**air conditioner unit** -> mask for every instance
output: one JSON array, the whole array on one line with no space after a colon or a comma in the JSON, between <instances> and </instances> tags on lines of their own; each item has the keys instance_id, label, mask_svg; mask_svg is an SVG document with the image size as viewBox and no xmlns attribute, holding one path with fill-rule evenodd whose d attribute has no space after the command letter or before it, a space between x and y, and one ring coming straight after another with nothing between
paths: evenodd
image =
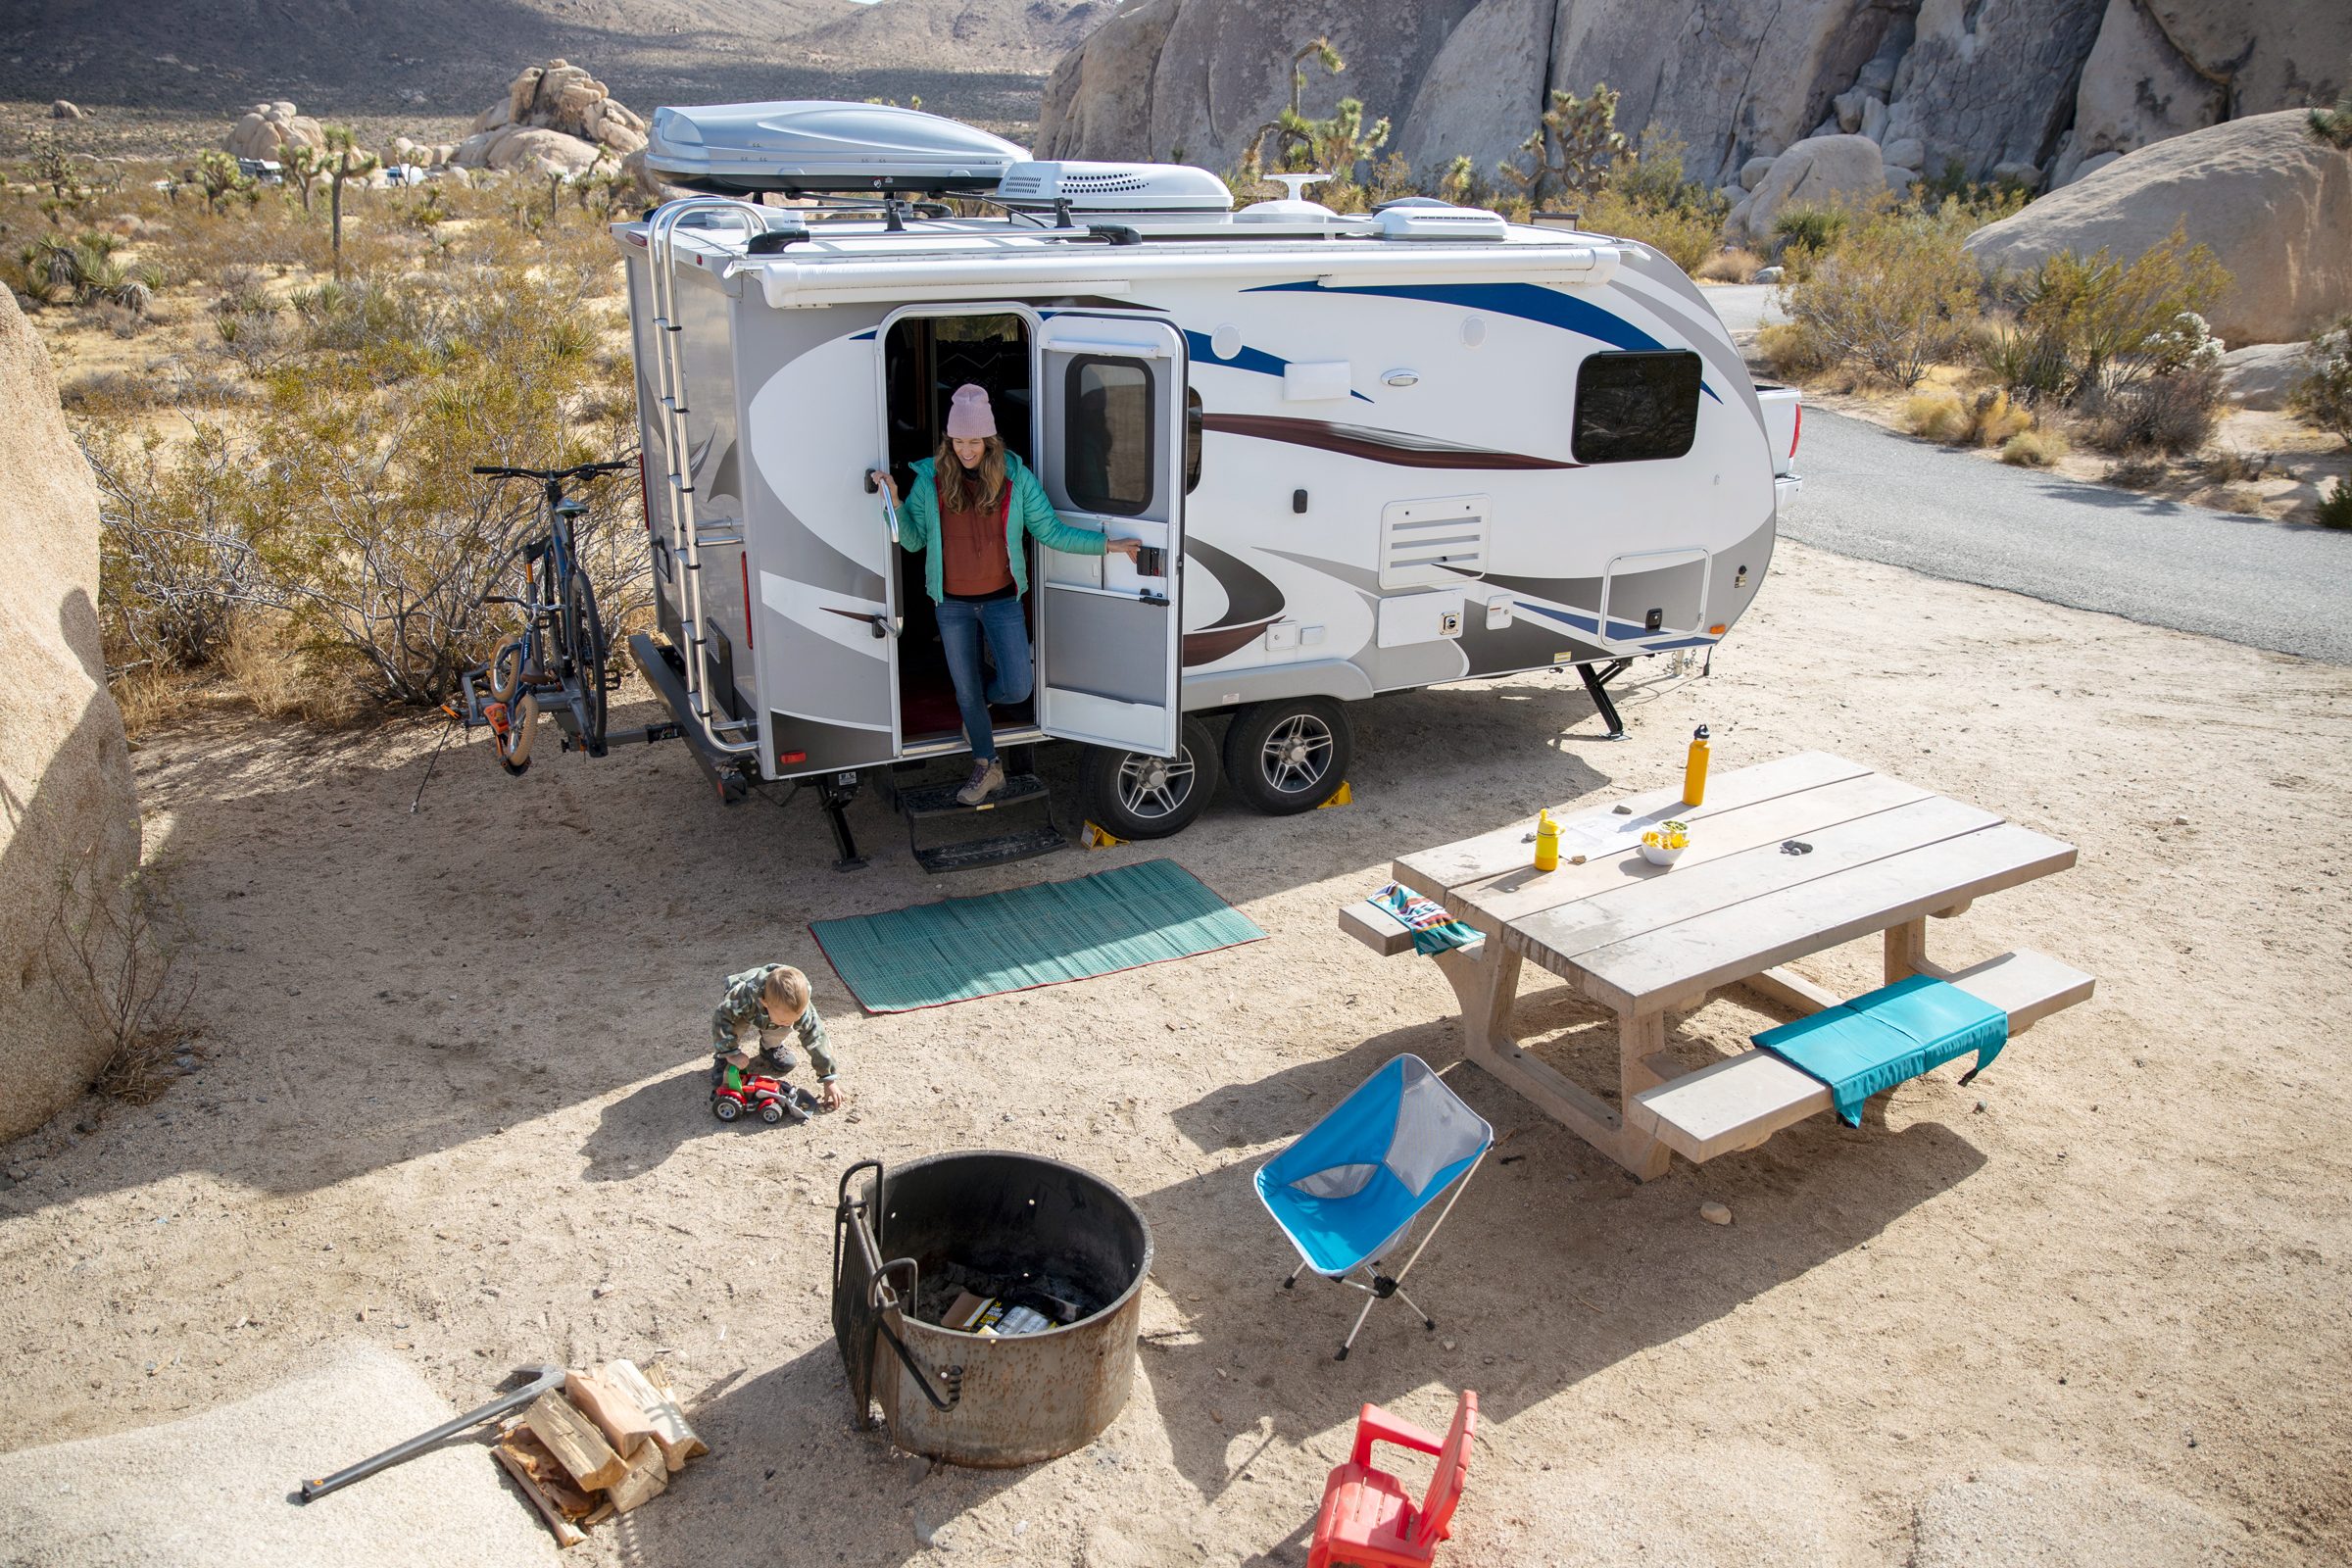
<instances>
[{"instance_id":1,"label":"air conditioner unit","mask_svg":"<svg viewBox=\"0 0 2352 1568\"><path fill-rule=\"evenodd\" d=\"M1206 171L1187 165L1058 162L1021 162L1007 169L996 188L995 198L1008 206L1031 211L1053 211L1059 202L1068 202L1071 212L1135 214L1167 213L1212 214L1230 212L1233 198L1221 179Z\"/></svg>"},{"instance_id":2,"label":"air conditioner unit","mask_svg":"<svg viewBox=\"0 0 2352 1568\"><path fill-rule=\"evenodd\" d=\"M1375 215L1380 238L1394 240L1498 241L1507 238L1508 226L1504 219L1493 211L1441 204L1410 201L1383 206Z\"/></svg>"}]
</instances>

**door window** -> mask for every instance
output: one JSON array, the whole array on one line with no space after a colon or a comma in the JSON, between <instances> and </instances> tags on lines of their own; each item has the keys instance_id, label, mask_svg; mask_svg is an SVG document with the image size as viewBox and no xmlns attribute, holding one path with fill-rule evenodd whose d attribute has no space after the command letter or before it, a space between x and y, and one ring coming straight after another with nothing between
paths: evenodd
<instances>
[{"instance_id":1,"label":"door window","mask_svg":"<svg viewBox=\"0 0 2352 1568\"><path fill-rule=\"evenodd\" d=\"M1122 516L1140 515L1152 506L1155 458L1155 425L1152 380L1148 367L1135 361L1079 355L1069 365L1065 391L1064 480L1071 500L1080 510Z\"/></svg>"},{"instance_id":2,"label":"door window","mask_svg":"<svg viewBox=\"0 0 2352 1568\"><path fill-rule=\"evenodd\" d=\"M1674 459L1686 456L1693 445L1701 387L1701 357L1690 351L1592 353L1582 362L1577 380L1572 450L1575 461L1587 465Z\"/></svg>"}]
</instances>

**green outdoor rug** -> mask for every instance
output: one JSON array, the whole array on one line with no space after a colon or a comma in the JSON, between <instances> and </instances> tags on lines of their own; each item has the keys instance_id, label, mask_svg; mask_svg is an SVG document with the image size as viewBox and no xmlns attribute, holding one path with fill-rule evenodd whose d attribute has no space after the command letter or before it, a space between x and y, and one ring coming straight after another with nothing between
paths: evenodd
<instances>
[{"instance_id":1,"label":"green outdoor rug","mask_svg":"<svg viewBox=\"0 0 2352 1568\"><path fill-rule=\"evenodd\" d=\"M1266 934L1172 860L1158 859L1070 880L948 901L866 916L811 922L810 932L863 1008L878 1013L909 1010L1075 980L1201 954L1260 939Z\"/></svg>"}]
</instances>

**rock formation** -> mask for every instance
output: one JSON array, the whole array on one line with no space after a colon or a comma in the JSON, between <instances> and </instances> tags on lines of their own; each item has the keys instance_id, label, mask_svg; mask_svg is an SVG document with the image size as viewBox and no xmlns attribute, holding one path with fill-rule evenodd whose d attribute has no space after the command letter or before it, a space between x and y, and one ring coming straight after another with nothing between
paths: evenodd
<instances>
[{"instance_id":1,"label":"rock formation","mask_svg":"<svg viewBox=\"0 0 2352 1568\"><path fill-rule=\"evenodd\" d=\"M2241 118L2132 151L1970 237L1967 248L1989 264L2021 270L2063 249L2086 256L2104 247L2118 258L2136 258L2180 223L2191 241L2206 244L2235 280L2228 296L2207 314L2213 332L2231 348L2310 338L2352 307L2352 154L2326 146L2308 135L2301 111Z\"/></svg>"},{"instance_id":2,"label":"rock formation","mask_svg":"<svg viewBox=\"0 0 2352 1568\"><path fill-rule=\"evenodd\" d=\"M54 101L48 112L48 117L54 120L78 121L86 118L85 112L73 102L61 98Z\"/></svg>"},{"instance_id":3,"label":"rock formation","mask_svg":"<svg viewBox=\"0 0 2352 1568\"><path fill-rule=\"evenodd\" d=\"M121 715L105 684L97 612L98 507L94 482L66 425L47 355L10 294L0 290L0 556L10 567L0 581L0 1139L28 1131L72 1102L89 1084L108 1049L50 977L45 958L60 906L61 879L80 870L85 887L113 890L137 866L140 823Z\"/></svg>"},{"instance_id":4,"label":"rock formation","mask_svg":"<svg viewBox=\"0 0 2352 1568\"><path fill-rule=\"evenodd\" d=\"M223 140L224 149L239 157L275 161L282 159L285 148L294 144L319 149L324 147L323 129L316 119L299 115L293 102L281 101L256 105L235 123Z\"/></svg>"},{"instance_id":5,"label":"rock formation","mask_svg":"<svg viewBox=\"0 0 2352 1568\"><path fill-rule=\"evenodd\" d=\"M1726 225L1726 239L1761 247L1771 242L1776 220L1785 208L1856 205L1884 192L1889 181L1879 145L1863 135L1839 133L1804 139L1774 159L1750 161L1768 165L1751 195L1736 207Z\"/></svg>"},{"instance_id":6,"label":"rock formation","mask_svg":"<svg viewBox=\"0 0 2352 1568\"><path fill-rule=\"evenodd\" d=\"M503 170L530 169L548 172L581 173L607 158L616 161L645 147L646 121L610 96L609 90L585 70L559 59L523 70L513 82L506 98L484 110L473 122L470 134L456 146L449 162L462 167Z\"/></svg>"},{"instance_id":7,"label":"rock formation","mask_svg":"<svg viewBox=\"0 0 2352 1568\"><path fill-rule=\"evenodd\" d=\"M1350 65L1336 79L1310 68L1305 109L1319 116L1346 95L1396 121L1391 145L1427 176L1464 153L1488 175L1533 130L1551 88L1585 92L1603 80L1620 91L1619 126L1632 134L1652 123L1687 142L1686 169L1711 185L1732 186L1749 163L1817 137L1860 134L1879 146L1890 185L1948 172L2052 188L2117 153L2225 121L2332 98L2352 62L2352 7L2341 0L1432 0L1427 5L1333 8L1311 0L1144 0L1121 11L1058 64L1047 86L1037 148L1046 158L1169 158L1228 168L1286 99L1291 51L1327 31Z\"/></svg>"}]
</instances>

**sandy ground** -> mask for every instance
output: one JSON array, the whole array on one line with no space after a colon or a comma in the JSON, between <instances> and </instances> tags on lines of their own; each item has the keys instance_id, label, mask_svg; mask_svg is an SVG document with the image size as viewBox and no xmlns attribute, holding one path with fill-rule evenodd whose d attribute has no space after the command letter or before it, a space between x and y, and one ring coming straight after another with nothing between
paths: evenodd
<instances>
[{"instance_id":1,"label":"sandy ground","mask_svg":"<svg viewBox=\"0 0 2352 1568\"><path fill-rule=\"evenodd\" d=\"M151 843L178 868L211 1032L204 1066L152 1108L110 1107L87 1136L69 1118L7 1151L0 1203L0 1371L13 1397L7 1446L119 1430L232 1399L354 1337L399 1352L462 1408L519 1361L666 1356L716 1450L664 1496L569 1556L577 1563L1298 1564L1319 1485L1366 1399L1437 1425L1466 1384L1488 1416L1450 1563L2341 1562L2352 1550L2351 1092L2343 1078L2352 673L1789 547L1709 679L1656 680L1625 699L1633 740L1608 745L1573 678L1537 675L1382 700L1363 712L1355 807L1276 821L1226 805L1171 843L926 882L870 800L857 809L876 865L839 877L810 802L719 808L675 748L546 760L516 784L477 750L447 754L416 816L423 731L340 740L240 720L208 720L155 739L139 756ZM1896 1091L1858 1132L1817 1118L1756 1150L1641 1186L1458 1057L1447 987L1419 959L1377 960L1333 928L1396 854L1670 779L1695 722L1714 725L1719 770L1810 747L1838 751L2079 842L2080 869L1986 901L1930 935L1947 961L2031 944L2098 973L2098 999L2041 1024L1970 1090L1949 1069ZM978 1146L1035 1150L1091 1166L1138 1198L1157 1235L1134 1396L1098 1444L1013 1473L937 1470L852 1427L824 1298L834 1180L847 1161ZM810 941L805 921L1086 871L1167 853L1264 925L1271 940L1193 960L923 1013L862 1018ZM1390 1308L1347 1364L1328 1359L1351 1303L1336 1289L1279 1291L1292 1259L1248 1188L1255 1164L1397 1051L1424 1054L1508 1138L1415 1276L1440 1336ZM845 1055L856 1107L802 1129L720 1128L703 1108L704 1023L721 974L763 957L804 964ZM1554 989L1543 1050L1572 1071L1613 1059L1608 1020ZM1675 1021L1690 1050L1735 1043L1764 1015L1723 999ZM1849 991L1875 982L1876 945L1854 944L1798 966Z\"/></svg>"}]
</instances>

